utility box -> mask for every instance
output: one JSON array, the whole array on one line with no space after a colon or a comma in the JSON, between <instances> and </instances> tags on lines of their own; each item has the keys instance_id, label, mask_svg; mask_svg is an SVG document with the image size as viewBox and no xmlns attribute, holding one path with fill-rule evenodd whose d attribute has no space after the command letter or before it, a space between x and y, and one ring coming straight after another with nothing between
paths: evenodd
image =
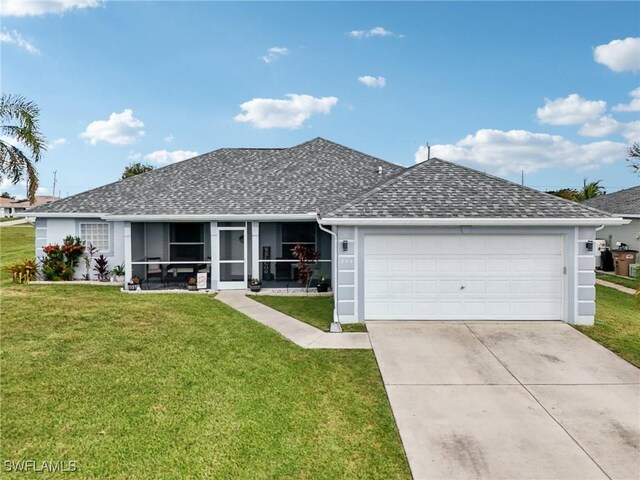
<instances>
[{"instance_id":1,"label":"utility box","mask_svg":"<svg viewBox=\"0 0 640 480\"><path fill-rule=\"evenodd\" d=\"M636 262L636 256L639 251L633 250L612 250L613 260L614 260L615 272L617 275L626 276L630 276L630 266Z\"/></svg>"},{"instance_id":2,"label":"utility box","mask_svg":"<svg viewBox=\"0 0 640 480\"><path fill-rule=\"evenodd\" d=\"M640 264L637 263L635 264L630 265L629 270L629 275L632 277L636 278L640 278Z\"/></svg>"}]
</instances>

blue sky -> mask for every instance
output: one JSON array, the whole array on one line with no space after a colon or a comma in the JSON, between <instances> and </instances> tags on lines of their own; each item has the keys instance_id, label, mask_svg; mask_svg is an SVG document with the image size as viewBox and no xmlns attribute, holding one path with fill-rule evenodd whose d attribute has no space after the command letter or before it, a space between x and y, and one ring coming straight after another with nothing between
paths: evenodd
<instances>
[{"instance_id":1,"label":"blue sky","mask_svg":"<svg viewBox=\"0 0 640 480\"><path fill-rule=\"evenodd\" d=\"M91 0L32 2L9 0L3 3L0 32L2 92L22 94L38 103L42 110L42 128L51 146L39 167L43 193L50 193L54 169L63 196L117 180L125 165L136 159L159 166L222 147L255 147L290 146L320 136L406 166L424 158L426 141L432 145L432 154L517 181L525 169L525 183L540 189L580 186L582 179L601 180L609 192L640 183L625 165L625 148L632 140L640 140L640 3L322 3L102 2ZM24 187L1 187L20 194Z\"/></svg>"}]
</instances>

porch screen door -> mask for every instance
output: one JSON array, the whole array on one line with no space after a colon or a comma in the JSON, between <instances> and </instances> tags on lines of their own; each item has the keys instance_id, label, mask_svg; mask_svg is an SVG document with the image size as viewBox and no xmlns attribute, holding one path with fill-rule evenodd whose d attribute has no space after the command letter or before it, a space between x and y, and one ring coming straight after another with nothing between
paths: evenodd
<instances>
[{"instance_id":1,"label":"porch screen door","mask_svg":"<svg viewBox=\"0 0 640 480\"><path fill-rule=\"evenodd\" d=\"M243 289L247 288L247 252L246 227L219 227L218 231L219 241L219 289Z\"/></svg>"}]
</instances>

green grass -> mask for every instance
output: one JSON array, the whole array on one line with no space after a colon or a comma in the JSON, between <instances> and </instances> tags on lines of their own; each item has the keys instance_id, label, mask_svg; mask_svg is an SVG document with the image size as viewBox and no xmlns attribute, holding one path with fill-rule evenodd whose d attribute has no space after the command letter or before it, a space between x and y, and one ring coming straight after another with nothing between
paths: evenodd
<instances>
[{"instance_id":1,"label":"green grass","mask_svg":"<svg viewBox=\"0 0 640 480\"><path fill-rule=\"evenodd\" d=\"M17 220L18 220L22 217L0 217L0 223L5 222Z\"/></svg>"},{"instance_id":2,"label":"green grass","mask_svg":"<svg viewBox=\"0 0 640 480\"><path fill-rule=\"evenodd\" d=\"M333 318L333 297L278 296L260 295L250 295L252 299L324 331L328 331ZM344 332L366 332L366 326L362 323L354 324L343 324L342 328Z\"/></svg>"},{"instance_id":3,"label":"green grass","mask_svg":"<svg viewBox=\"0 0 640 480\"><path fill-rule=\"evenodd\" d=\"M363 478L410 478L409 470L372 351L303 350L280 336L207 295L126 295L113 288L82 285L11 285L6 272L2 272L1 376L0 391L2 396L0 456L1 460L75 460L79 467L78 478L164 479L203 478ZM33 229L29 227L0 228L0 260L3 264L33 254ZM19 478L42 478L42 474L30 473Z\"/></svg>"},{"instance_id":4,"label":"green grass","mask_svg":"<svg viewBox=\"0 0 640 480\"><path fill-rule=\"evenodd\" d=\"M596 277L599 279L614 283L630 288L636 289L640 288L640 279L636 279L629 277L624 277L602 273L600 272L596 272Z\"/></svg>"},{"instance_id":5,"label":"green grass","mask_svg":"<svg viewBox=\"0 0 640 480\"><path fill-rule=\"evenodd\" d=\"M608 287L596 285L596 318L594 326L583 326L575 327L580 331L636 366L640 367L640 305L633 296Z\"/></svg>"}]
</instances>

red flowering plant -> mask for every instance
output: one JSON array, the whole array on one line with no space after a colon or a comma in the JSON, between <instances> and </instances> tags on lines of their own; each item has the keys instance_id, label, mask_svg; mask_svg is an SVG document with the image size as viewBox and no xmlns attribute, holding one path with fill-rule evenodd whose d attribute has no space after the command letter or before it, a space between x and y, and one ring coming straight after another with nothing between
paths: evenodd
<instances>
[{"instance_id":1,"label":"red flowering plant","mask_svg":"<svg viewBox=\"0 0 640 480\"><path fill-rule=\"evenodd\" d=\"M71 280L74 274L80 258L84 252L85 248L84 241L78 237L74 237L70 235L65 238L62 244L51 244L42 248L45 256L42 260L42 274L46 280Z\"/></svg>"},{"instance_id":2,"label":"red flowering plant","mask_svg":"<svg viewBox=\"0 0 640 480\"><path fill-rule=\"evenodd\" d=\"M319 257L318 251L302 244L296 244L292 251L293 256L298 260L297 271L298 269L298 282L304 285L306 290L308 290L310 284L313 276L315 266Z\"/></svg>"}]
</instances>

